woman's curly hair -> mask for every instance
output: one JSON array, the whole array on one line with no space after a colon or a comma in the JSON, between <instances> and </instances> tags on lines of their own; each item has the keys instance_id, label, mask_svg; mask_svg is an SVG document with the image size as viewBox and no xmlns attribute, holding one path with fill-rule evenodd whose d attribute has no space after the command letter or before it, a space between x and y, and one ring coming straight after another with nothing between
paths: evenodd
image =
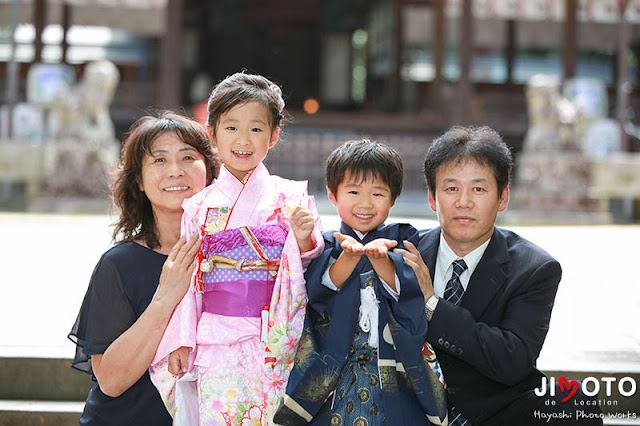
<instances>
[{"instance_id":1,"label":"woman's curly hair","mask_svg":"<svg viewBox=\"0 0 640 426\"><path fill-rule=\"evenodd\" d=\"M114 241L119 242L141 238L148 247L153 248L159 246L152 206L146 195L139 187L142 177L142 166L145 156L151 154L153 145L157 138L168 132L174 133L179 140L193 147L204 157L207 173L207 184L211 182L218 174L220 162L215 148L208 133L203 126L195 121L181 115L168 111L161 111L155 116L148 115L140 118L130 128L122 149L120 162L117 168L112 172L111 191L113 207L119 211L112 235Z\"/></svg>"}]
</instances>

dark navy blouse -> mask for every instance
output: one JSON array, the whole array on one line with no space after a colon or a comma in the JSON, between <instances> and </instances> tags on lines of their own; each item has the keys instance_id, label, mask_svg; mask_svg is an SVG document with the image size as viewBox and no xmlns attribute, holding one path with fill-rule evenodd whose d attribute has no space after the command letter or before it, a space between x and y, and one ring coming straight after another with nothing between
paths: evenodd
<instances>
[{"instance_id":1,"label":"dark navy blouse","mask_svg":"<svg viewBox=\"0 0 640 426\"><path fill-rule=\"evenodd\" d=\"M132 326L148 306L156 290L163 265L167 257L134 242L124 242L112 248L103 254L94 271L77 318L69 337L76 345L76 354L71 366L92 375L92 383L80 421L80 425L172 425L172 419L166 410L162 401L147 372L130 388L119 397L113 398L106 395L101 391L91 367L90 356L96 354L103 354L111 343Z\"/></svg>"}]
</instances>

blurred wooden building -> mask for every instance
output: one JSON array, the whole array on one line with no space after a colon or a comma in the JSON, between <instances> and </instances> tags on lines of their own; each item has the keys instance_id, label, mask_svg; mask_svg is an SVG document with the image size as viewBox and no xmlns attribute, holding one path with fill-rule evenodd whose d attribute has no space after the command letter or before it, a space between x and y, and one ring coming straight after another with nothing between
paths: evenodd
<instances>
[{"instance_id":1,"label":"blurred wooden building","mask_svg":"<svg viewBox=\"0 0 640 426\"><path fill-rule=\"evenodd\" d=\"M210 0L0 0L0 104L24 100L26 74L32 62L65 62L73 65L79 74L88 60L107 58L118 64L122 80L111 111L120 132L152 105L188 110L207 96L207 87L241 68L266 75L282 85L290 108L300 125L369 128L381 131L436 132L455 123L487 123L501 130L519 150L527 124L524 85L534 73L556 74L563 79L584 75L601 79L608 87L612 117L633 120L638 80L640 0ZM109 30L99 41L85 35L97 27ZM304 113L305 100L319 108L316 114ZM632 142L627 149L636 149Z\"/></svg>"}]
</instances>

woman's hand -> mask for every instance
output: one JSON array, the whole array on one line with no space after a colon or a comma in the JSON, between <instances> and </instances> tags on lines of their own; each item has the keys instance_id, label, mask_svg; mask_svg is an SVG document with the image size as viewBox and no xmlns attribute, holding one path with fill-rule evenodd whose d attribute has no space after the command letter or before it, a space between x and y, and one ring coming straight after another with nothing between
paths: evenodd
<instances>
[{"instance_id":1,"label":"woman's hand","mask_svg":"<svg viewBox=\"0 0 640 426\"><path fill-rule=\"evenodd\" d=\"M196 255L200 246L198 235L194 234L191 238L181 237L172 249L163 266L157 290L150 304L134 324L114 341L102 355L93 355L91 360L94 373L98 380L100 387L105 394L112 397L117 397L131 387L148 369L153 359L160 341L174 309L182 299L188 289L196 261ZM188 366L186 362L182 366Z\"/></svg>"},{"instance_id":2,"label":"woman's hand","mask_svg":"<svg viewBox=\"0 0 640 426\"><path fill-rule=\"evenodd\" d=\"M299 206L294 210L289 217L291 227L299 247L301 253L308 251L313 247L311 237L314 227L314 219L313 215L309 209Z\"/></svg>"},{"instance_id":3,"label":"woman's hand","mask_svg":"<svg viewBox=\"0 0 640 426\"><path fill-rule=\"evenodd\" d=\"M190 282L196 263L196 255L200 248L200 240L198 234L194 233L188 240L184 235L176 242L163 266L159 281L159 285L154 300L159 302L166 303L170 306L175 307L182 299L189 287Z\"/></svg>"}]
</instances>

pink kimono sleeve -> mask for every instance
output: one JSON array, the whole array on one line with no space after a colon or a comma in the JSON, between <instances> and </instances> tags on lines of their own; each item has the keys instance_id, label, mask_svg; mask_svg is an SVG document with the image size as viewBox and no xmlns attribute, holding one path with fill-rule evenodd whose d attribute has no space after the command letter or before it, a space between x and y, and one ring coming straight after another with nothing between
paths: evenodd
<instances>
[{"instance_id":1,"label":"pink kimono sleeve","mask_svg":"<svg viewBox=\"0 0 640 426\"><path fill-rule=\"evenodd\" d=\"M196 343L196 332L200 309L198 309L198 296L193 289L194 274L191 279L191 283L190 288L181 301L176 307L169 322L156 352L152 365L156 364L166 357L172 352L181 347L190 347L192 353L195 349ZM202 204L203 198L199 197L204 193L200 193L193 197L184 201L182 206L184 211L181 221L181 234L191 236L194 232L198 232L197 224L199 211Z\"/></svg>"},{"instance_id":2,"label":"pink kimono sleeve","mask_svg":"<svg viewBox=\"0 0 640 426\"><path fill-rule=\"evenodd\" d=\"M311 250L305 252L300 254L303 269L306 270L311 261L320 255L320 254L324 249L324 240L322 234L322 223L315 204L315 200L313 196L308 196L308 203L307 208L314 214L314 229L312 233L313 246Z\"/></svg>"}]
</instances>

